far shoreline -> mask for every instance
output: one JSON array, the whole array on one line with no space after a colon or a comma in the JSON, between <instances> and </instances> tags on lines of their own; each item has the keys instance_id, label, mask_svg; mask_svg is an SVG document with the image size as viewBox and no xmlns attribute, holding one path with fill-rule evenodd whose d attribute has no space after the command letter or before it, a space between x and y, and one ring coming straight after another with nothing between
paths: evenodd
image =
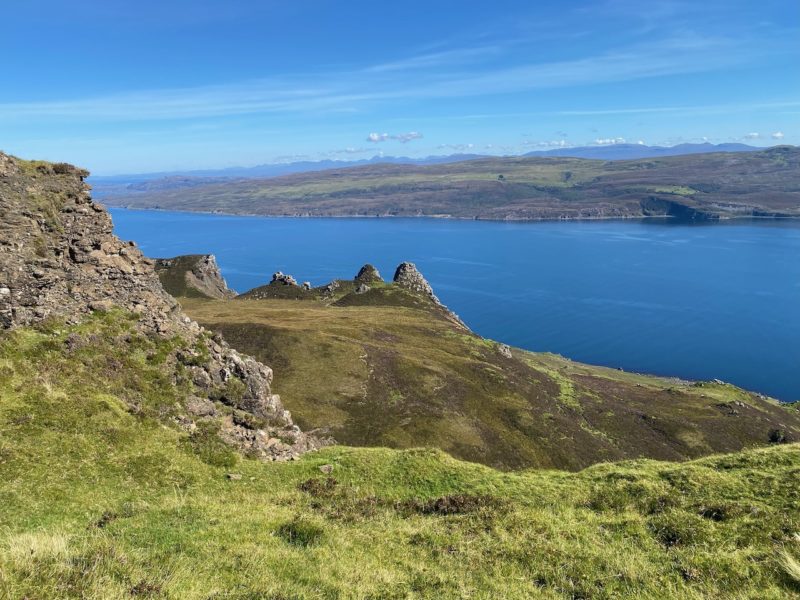
<instances>
[{"instance_id":1,"label":"far shoreline","mask_svg":"<svg viewBox=\"0 0 800 600\"><path fill-rule=\"evenodd\" d=\"M436 214L412 215L375 215L353 214L334 215L298 214L294 215L212 211L130 207L108 204L99 199L97 203L103 204L113 211L123 210L133 212L171 213L193 215L279 219L392 219L431 220L500 223L532 223L583 222L608 222L619 221L624 222L639 221L656 222L661 221L665 223L688 225L741 224L754 221L764 223L775 222L800 222L800 216L759 216L749 215L738 217L725 216L707 219L684 219L670 215L646 215L579 217L552 217L509 219L478 217L464 217Z\"/></svg>"}]
</instances>

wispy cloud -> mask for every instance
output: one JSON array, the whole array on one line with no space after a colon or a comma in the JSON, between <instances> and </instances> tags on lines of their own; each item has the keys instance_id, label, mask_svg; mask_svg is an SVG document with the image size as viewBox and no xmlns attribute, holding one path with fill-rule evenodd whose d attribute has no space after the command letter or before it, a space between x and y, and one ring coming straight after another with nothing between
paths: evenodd
<instances>
[{"instance_id":1,"label":"wispy cloud","mask_svg":"<svg viewBox=\"0 0 800 600\"><path fill-rule=\"evenodd\" d=\"M499 45L445 51L410 57L405 61L338 73L308 73L280 79L247 81L235 84L178 89L148 90L74 100L0 103L0 121L28 119L142 120L208 118L265 113L318 113L356 110L375 105L417 99L438 99L521 93L541 89L615 83L645 78L709 71L750 61L753 57L752 49L739 46L734 38L678 34L662 39L622 46L614 50L571 60L541 61L537 49L529 47L510 60L503 52L510 53L510 49ZM507 57L489 68L480 66L485 57L494 55ZM459 62L477 61L468 69L459 69ZM641 109L656 112L664 109Z\"/></svg>"},{"instance_id":2,"label":"wispy cloud","mask_svg":"<svg viewBox=\"0 0 800 600\"><path fill-rule=\"evenodd\" d=\"M475 144L471 143L449 143L445 144L438 144L437 149L443 150L447 150L459 152L471 151L475 149Z\"/></svg>"},{"instance_id":3,"label":"wispy cloud","mask_svg":"<svg viewBox=\"0 0 800 600\"><path fill-rule=\"evenodd\" d=\"M391 140L395 140L404 143L410 142L410 141L423 138L423 134L416 131L410 131L412 132L397 134L380 133L374 132L368 134L366 141L373 143L379 143Z\"/></svg>"},{"instance_id":4,"label":"wispy cloud","mask_svg":"<svg viewBox=\"0 0 800 600\"><path fill-rule=\"evenodd\" d=\"M626 143L626 139L622 137L615 137L613 138L598 138L594 140L594 145L607 145L624 144Z\"/></svg>"},{"instance_id":5,"label":"wispy cloud","mask_svg":"<svg viewBox=\"0 0 800 600\"><path fill-rule=\"evenodd\" d=\"M771 134L771 138L777 140L782 140L785 136L783 132L779 131L778 131Z\"/></svg>"},{"instance_id":6,"label":"wispy cloud","mask_svg":"<svg viewBox=\"0 0 800 600\"><path fill-rule=\"evenodd\" d=\"M742 139L749 140L756 140L760 138L761 137L760 133L756 132L752 132L745 134Z\"/></svg>"},{"instance_id":7,"label":"wispy cloud","mask_svg":"<svg viewBox=\"0 0 800 600\"><path fill-rule=\"evenodd\" d=\"M547 148L551 149L558 148L566 148L572 146L572 144L568 143L567 140L562 138L557 140L547 140L541 141L525 140L521 143L526 147Z\"/></svg>"}]
</instances>

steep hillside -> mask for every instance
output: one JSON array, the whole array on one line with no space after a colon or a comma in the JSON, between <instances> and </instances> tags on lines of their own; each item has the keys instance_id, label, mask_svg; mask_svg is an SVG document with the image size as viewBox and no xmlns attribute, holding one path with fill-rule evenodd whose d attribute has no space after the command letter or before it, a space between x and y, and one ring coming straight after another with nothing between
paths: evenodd
<instances>
[{"instance_id":1,"label":"steep hillside","mask_svg":"<svg viewBox=\"0 0 800 600\"><path fill-rule=\"evenodd\" d=\"M0 597L12 599L245 598L423 598L596 599L731 598L759 600L800 598L800 495L800 445L784 445L679 464L642 461L593 467L576 474L548 471L500 473L479 465L459 462L436 450L326 448L293 462L269 464L237 455L202 428L192 434L164 425L160 413L181 400L182 392L160 368L167 341L147 340L131 349L120 334L134 322L109 312L91 316L80 324L15 328L0 340ZM130 410L133 397L142 409Z\"/></svg>"},{"instance_id":2,"label":"steep hillside","mask_svg":"<svg viewBox=\"0 0 800 600\"><path fill-rule=\"evenodd\" d=\"M321 444L320 440L302 433L271 389L272 371L266 366L229 348L222 338L210 334L184 314L173 297L164 290L154 270L153 261L144 257L135 244L123 242L113 235L111 219L104 207L93 202L84 179L87 173L70 165L23 161L0 153L0 332L22 326L48 323L77 324L93 314L119 313L123 322L110 331L79 333L55 342L79 353L83 348L95 348L106 338L127 349L120 354L159 367L160 376L178 386L180 392L173 405L157 408L166 423L190 432L214 430L229 444L265 459L290 459ZM134 395L128 398L130 410L138 413L144 400ZM104 371L113 379L115 369L112 361Z\"/></svg>"},{"instance_id":3,"label":"steep hillside","mask_svg":"<svg viewBox=\"0 0 800 600\"><path fill-rule=\"evenodd\" d=\"M403 263L392 284L384 282L367 266L352 280L339 280L312 290L297 284L291 276L276 273L272 282L225 303L190 299L180 300L189 314L214 332L220 332L237 347L277 367L282 375L276 385L300 425L307 428L327 426L337 440L348 445L401 447L436 446L457 457L505 469L531 467L578 469L597 462L641 457L680 460L788 439L800 440L800 414L774 401L720 382L692 382L646 376L576 363L555 355L530 353L485 339L469 331L454 314L439 303L424 278L410 265Z\"/></svg>"},{"instance_id":4,"label":"steep hillside","mask_svg":"<svg viewBox=\"0 0 800 600\"><path fill-rule=\"evenodd\" d=\"M465 218L518 220L663 216L692 220L744 217L800 217L800 149L789 146L778 146L758 152L717 153L617 161L548 157L483 158L462 162L430 166L385 164L289 175L268 179L243 180L194 186L190 189L162 189L123 196L109 196L107 201L115 206L282 216L444 216Z\"/></svg>"}]
</instances>

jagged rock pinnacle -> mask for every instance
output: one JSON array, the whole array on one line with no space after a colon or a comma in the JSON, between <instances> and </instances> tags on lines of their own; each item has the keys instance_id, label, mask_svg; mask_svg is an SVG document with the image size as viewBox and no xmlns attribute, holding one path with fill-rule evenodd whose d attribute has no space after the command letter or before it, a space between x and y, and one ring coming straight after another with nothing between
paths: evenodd
<instances>
[{"instance_id":1,"label":"jagged rock pinnacle","mask_svg":"<svg viewBox=\"0 0 800 600\"><path fill-rule=\"evenodd\" d=\"M407 262L403 262L397 268L393 280L395 283L410 290L427 296L437 304L441 304L429 283L419 271L413 263Z\"/></svg>"},{"instance_id":2,"label":"jagged rock pinnacle","mask_svg":"<svg viewBox=\"0 0 800 600\"><path fill-rule=\"evenodd\" d=\"M355 282L367 284L384 281L376 267L368 263L361 268L354 279Z\"/></svg>"}]
</instances>

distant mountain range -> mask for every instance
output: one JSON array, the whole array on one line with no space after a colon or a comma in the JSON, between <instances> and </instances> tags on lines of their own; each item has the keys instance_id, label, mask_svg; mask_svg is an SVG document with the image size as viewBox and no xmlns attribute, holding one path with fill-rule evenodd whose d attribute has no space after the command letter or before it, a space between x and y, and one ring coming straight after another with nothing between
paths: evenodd
<instances>
[{"instance_id":1,"label":"distant mountain range","mask_svg":"<svg viewBox=\"0 0 800 600\"><path fill-rule=\"evenodd\" d=\"M627 161L548 156L487 157L435 165L401 164L373 164L263 178L190 178L175 176L136 183L106 197L104 202L116 207L274 216L391 216L510 220L629 218L667 216L690 220L711 220L741 217L800 217L800 147L778 146L764 150L745 152L717 152L641 158Z\"/></svg>"},{"instance_id":2,"label":"distant mountain range","mask_svg":"<svg viewBox=\"0 0 800 600\"><path fill-rule=\"evenodd\" d=\"M219 169L173 171L105 176L93 176L88 179L93 187L95 197L99 199L111 196L134 195L138 193L192 187L203 184L221 183L227 180L242 179L260 179L292 174L379 164L431 165L452 163L491 157L478 154L453 154L440 156L430 156L422 158L375 156L371 158L350 161L340 160L304 161L278 164L266 164L249 167L234 167ZM608 160L624 160L717 152L745 152L762 149L749 145L736 143L720 144L703 143L699 144L682 144L670 147L650 146L639 144L615 144L600 146L589 146L533 151L523 156L566 157Z\"/></svg>"},{"instance_id":3,"label":"distant mountain range","mask_svg":"<svg viewBox=\"0 0 800 600\"><path fill-rule=\"evenodd\" d=\"M728 143L722 144L700 143L692 144L686 143L670 147L656 146L649 146L642 144L614 144L599 146L591 146L535 151L527 153L523 156L542 156L580 158L608 160L626 160L718 152L748 152L763 149L740 143Z\"/></svg>"}]
</instances>

